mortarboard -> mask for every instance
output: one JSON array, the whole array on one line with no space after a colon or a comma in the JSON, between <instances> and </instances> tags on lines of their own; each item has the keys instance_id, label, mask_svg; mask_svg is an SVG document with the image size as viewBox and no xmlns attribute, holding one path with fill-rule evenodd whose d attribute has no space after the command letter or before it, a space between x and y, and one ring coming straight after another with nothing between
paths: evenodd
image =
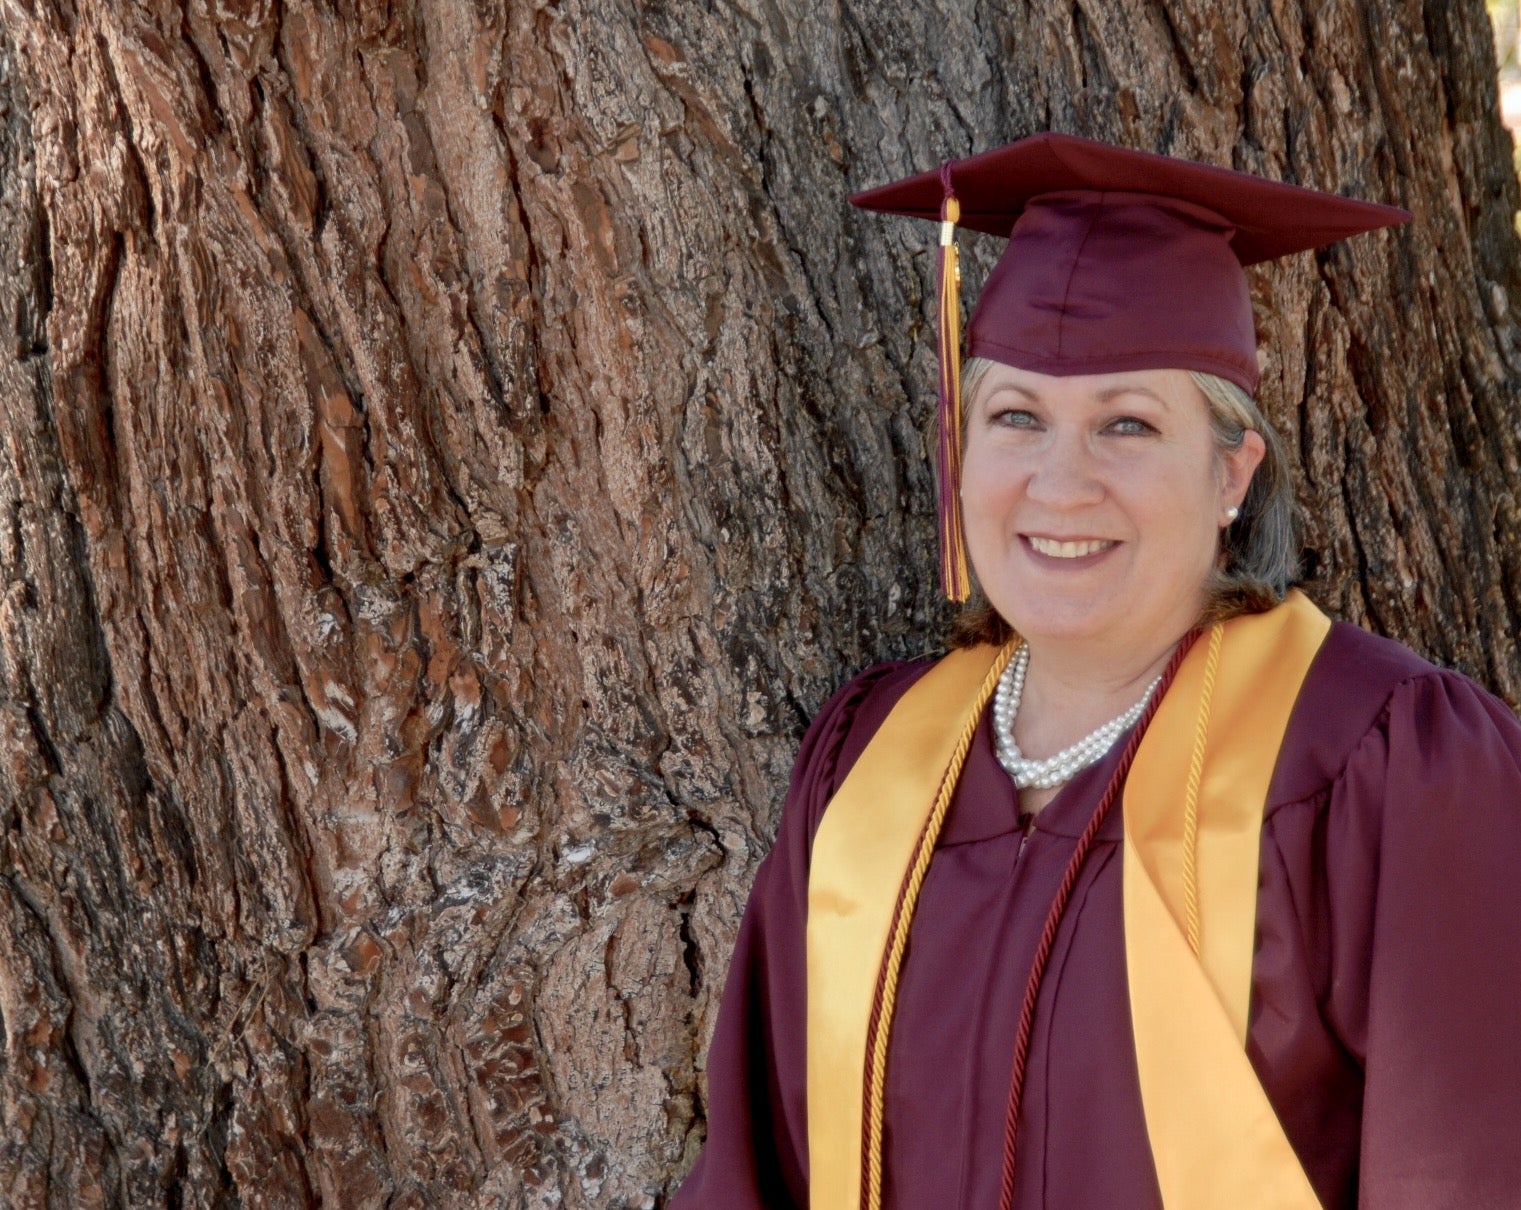
<instances>
[{"instance_id":1,"label":"mortarboard","mask_svg":"<svg viewBox=\"0 0 1521 1210\"><path fill-rule=\"evenodd\" d=\"M942 590L953 600L965 600L969 587L959 503L961 443L959 270L953 232L957 224L1010 241L986 282L968 325L968 353L1039 373L1069 375L1160 368L1200 370L1227 379L1251 393L1258 383L1255 328L1243 267L1409 220L1409 212L1282 183L1216 166L1133 150L1057 133L1043 133L853 197L859 208L941 221L939 447Z\"/></svg>"}]
</instances>

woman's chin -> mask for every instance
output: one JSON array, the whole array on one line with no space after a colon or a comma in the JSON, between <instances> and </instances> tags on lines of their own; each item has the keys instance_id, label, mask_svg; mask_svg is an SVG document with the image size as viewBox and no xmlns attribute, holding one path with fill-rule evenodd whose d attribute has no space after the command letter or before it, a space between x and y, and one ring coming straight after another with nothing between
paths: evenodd
<instances>
[{"instance_id":1,"label":"woman's chin","mask_svg":"<svg viewBox=\"0 0 1521 1210\"><path fill-rule=\"evenodd\" d=\"M1025 641L1037 646L1043 643L1077 644L1111 640L1121 619L1113 611L1094 609L1013 608L1006 611L995 603L995 607Z\"/></svg>"}]
</instances>

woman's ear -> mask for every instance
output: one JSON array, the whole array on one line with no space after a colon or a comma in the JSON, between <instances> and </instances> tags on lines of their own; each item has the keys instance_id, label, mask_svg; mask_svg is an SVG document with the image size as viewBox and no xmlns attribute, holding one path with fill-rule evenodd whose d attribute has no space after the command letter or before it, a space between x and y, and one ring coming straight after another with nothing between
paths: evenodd
<instances>
[{"instance_id":1,"label":"woman's ear","mask_svg":"<svg viewBox=\"0 0 1521 1210\"><path fill-rule=\"evenodd\" d=\"M1224 452L1222 459L1224 469L1220 504L1222 515L1227 510L1240 507L1250 485L1252 477L1265 455L1265 441L1258 431L1247 429L1238 448Z\"/></svg>"}]
</instances>

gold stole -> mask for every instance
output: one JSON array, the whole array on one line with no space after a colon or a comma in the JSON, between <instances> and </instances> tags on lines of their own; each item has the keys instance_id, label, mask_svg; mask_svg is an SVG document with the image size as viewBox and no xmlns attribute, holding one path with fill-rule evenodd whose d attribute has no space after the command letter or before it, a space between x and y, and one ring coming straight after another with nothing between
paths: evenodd
<instances>
[{"instance_id":1,"label":"gold stole","mask_svg":"<svg viewBox=\"0 0 1521 1210\"><path fill-rule=\"evenodd\" d=\"M1244 1052L1253 950L1261 820L1271 774L1297 693L1329 628L1329 620L1297 591L1271 612L1234 619L1202 636L1182 664L1137 753L1124 793L1124 921L1132 1016L1146 1122L1166 1210L1314 1210L1319 1204ZM863 1210L874 1210L880 1155L880 1108L864 1101L869 1073L880 1093L891 1009L888 995L873 1055L865 1053L883 962L897 967L917 891L976 723L1009 652L984 648L953 652L915 683L890 713L831 801L815 837L810 872L807 941L807 1088L811 1210Z\"/></svg>"}]
</instances>

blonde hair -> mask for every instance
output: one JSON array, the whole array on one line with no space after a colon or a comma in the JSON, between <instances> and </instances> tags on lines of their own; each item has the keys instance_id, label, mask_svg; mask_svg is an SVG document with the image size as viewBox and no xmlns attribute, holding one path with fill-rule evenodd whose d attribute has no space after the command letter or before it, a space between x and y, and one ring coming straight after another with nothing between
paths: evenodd
<instances>
[{"instance_id":1,"label":"blonde hair","mask_svg":"<svg viewBox=\"0 0 1521 1210\"><path fill-rule=\"evenodd\" d=\"M1218 565L1206 588L1206 603L1199 621L1209 623L1246 613L1262 612L1280 603L1299 576L1300 541L1297 504L1282 442L1252 397L1236 384L1206 372L1188 371L1207 402L1216 448L1222 455L1239 448L1248 430L1258 432L1266 448L1263 458L1255 472L1236 520L1222 532ZM975 586L973 596L954 619L951 641L957 646L1006 641L1014 632ZM963 408L968 407L982 379L995 362L973 357L963 367Z\"/></svg>"}]
</instances>

